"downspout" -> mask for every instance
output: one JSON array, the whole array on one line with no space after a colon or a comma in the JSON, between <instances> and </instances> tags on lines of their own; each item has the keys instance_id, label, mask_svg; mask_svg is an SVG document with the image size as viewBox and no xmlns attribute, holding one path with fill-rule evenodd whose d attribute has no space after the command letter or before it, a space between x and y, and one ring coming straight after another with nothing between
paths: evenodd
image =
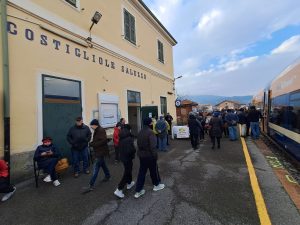
<instances>
[{"instance_id":1,"label":"downspout","mask_svg":"<svg viewBox=\"0 0 300 225\"><path fill-rule=\"evenodd\" d=\"M6 162L8 162L10 169L10 105L9 84L9 66L8 45L7 23L7 0L0 0L1 2L1 27L2 49L2 59L3 81L3 108L4 140L4 158Z\"/></svg>"}]
</instances>

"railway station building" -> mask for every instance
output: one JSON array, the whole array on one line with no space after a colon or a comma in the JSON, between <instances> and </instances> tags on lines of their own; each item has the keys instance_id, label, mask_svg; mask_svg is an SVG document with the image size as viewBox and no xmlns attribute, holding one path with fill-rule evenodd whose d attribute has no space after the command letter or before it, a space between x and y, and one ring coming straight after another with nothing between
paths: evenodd
<instances>
[{"instance_id":1,"label":"railway station building","mask_svg":"<svg viewBox=\"0 0 300 225\"><path fill-rule=\"evenodd\" d=\"M141 0L123 0L101 1L75 0L8 0L6 14L7 23L6 30L8 41L8 55L1 49L1 62L7 57L9 62L10 141L10 155L12 178L17 180L25 174L32 174L32 154L44 136L51 136L64 156L70 156L69 146L66 141L66 135L69 129L74 123L76 117L82 115L86 124L94 118L99 118L101 125L110 133L111 129L121 117L125 118L131 125L135 134L139 131L142 125L141 121L145 117L154 117L168 112L175 116L176 112L175 105L173 59L173 47L178 43L168 31ZM0 155L4 155L4 129L0 128ZM1 76L0 82L1 106L3 97L3 63L1 63ZM3 119L3 108L0 113ZM1 44L5 41L2 37Z\"/></svg>"}]
</instances>

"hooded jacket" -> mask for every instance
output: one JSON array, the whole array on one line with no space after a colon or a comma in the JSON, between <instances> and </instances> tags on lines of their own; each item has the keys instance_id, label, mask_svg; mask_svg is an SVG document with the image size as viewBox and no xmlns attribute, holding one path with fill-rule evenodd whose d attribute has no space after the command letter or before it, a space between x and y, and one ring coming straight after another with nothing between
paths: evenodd
<instances>
[{"instance_id":1,"label":"hooded jacket","mask_svg":"<svg viewBox=\"0 0 300 225\"><path fill-rule=\"evenodd\" d=\"M122 162L126 162L130 161L135 158L136 149L135 148L134 143L134 139L130 131L126 128L122 128L122 129L119 134L119 142L120 158Z\"/></svg>"},{"instance_id":2,"label":"hooded jacket","mask_svg":"<svg viewBox=\"0 0 300 225\"><path fill-rule=\"evenodd\" d=\"M95 157L98 158L100 158L109 155L109 148L107 142L107 137L105 129L100 126L98 126L95 130L93 136L93 140L94 141L90 142L90 146L93 147L95 153Z\"/></svg>"},{"instance_id":3,"label":"hooded jacket","mask_svg":"<svg viewBox=\"0 0 300 225\"><path fill-rule=\"evenodd\" d=\"M139 133L137 139L138 150L137 155L141 158L146 158L148 157L157 159L157 153L156 149L157 139L155 135L151 129L147 126L145 126Z\"/></svg>"}]
</instances>

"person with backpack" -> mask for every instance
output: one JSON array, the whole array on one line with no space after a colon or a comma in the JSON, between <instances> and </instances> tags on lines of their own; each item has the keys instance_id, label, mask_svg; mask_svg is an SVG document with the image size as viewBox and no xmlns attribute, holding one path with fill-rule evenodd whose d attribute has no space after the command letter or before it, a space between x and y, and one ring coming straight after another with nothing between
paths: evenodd
<instances>
[{"instance_id":1,"label":"person with backpack","mask_svg":"<svg viewBox=\"0 0 300 225\"><path fill-rule=\"evenodd\" d=\"M231 141L236 141L237 139L237 124L239 120L238 116L232 111L234 110L228 109L227 112L227 116L226 114L225 119L228 125L229 133L229 137Z\"/></svg>"},{"instance_id":2,"label":"person with backpack","mask_svg":"<svg viewBox=\"0 0 300 225\"><path fill-rule=\"evenodd\" d=\"M135 157L136 150L134 144L134 140L133 136L131 132L131 128L127 123L121 130L119 134L119 144L120 158L123 164L124 168L123 176L121 180L118 185L118 187L115 191L114 193L117 197L122 198L126 197L125 196L123 192L125 185L127 185L127 190L131 189L134 185L135 183L132 179L132 174L133 160Z\"/></svg>"},{"instance_id":3,"label":"person with backpack","mask_svg":"<svg viewBox=\"0 0 300 225\"><path fill-rule=\"evenodd\" d=\"M160 118L157 122L155 126L155 128L158 134L158 148L159 150L164 152L167 151L167 137L168 133L167 123L162 115Z\"/></svg>"}]
</instances>

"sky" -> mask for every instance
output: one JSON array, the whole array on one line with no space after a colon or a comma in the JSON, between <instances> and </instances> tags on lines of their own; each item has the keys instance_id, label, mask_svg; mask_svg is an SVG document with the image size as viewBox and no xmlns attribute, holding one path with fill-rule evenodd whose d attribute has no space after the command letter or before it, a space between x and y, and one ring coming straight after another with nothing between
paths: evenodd
<instances>
[{"instance_id":1,"label":"sky","mask_svg":"<svg viewBox=\"0 0 300 225\"><path fill-rule=\"evenodd\" d=\"M300 59L300 0L162 0L143 0L178 42L174 49L174 77L184 76L176 81L176 87L178 95L213 95L230 96L253 95L266 86L288 66Z\"/></svg>"}]
</instances>

